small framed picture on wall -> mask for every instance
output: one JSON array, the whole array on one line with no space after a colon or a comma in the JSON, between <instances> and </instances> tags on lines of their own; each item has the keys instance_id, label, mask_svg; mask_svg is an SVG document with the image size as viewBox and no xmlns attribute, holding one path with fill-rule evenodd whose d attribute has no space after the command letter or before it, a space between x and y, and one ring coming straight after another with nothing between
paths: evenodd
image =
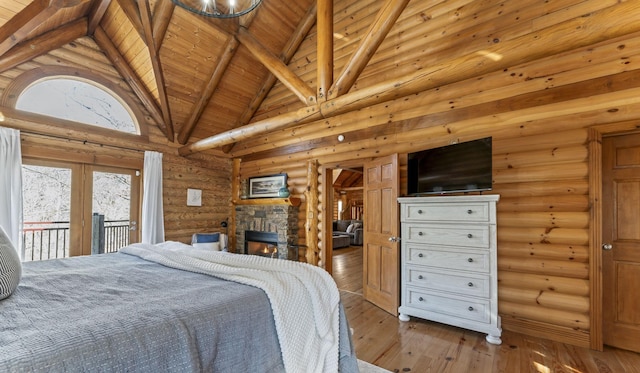
<instances>
[{"instance_id":1,"label":"small framed picture on wall","mask_svg":"<svg viewBox=\"0 0 640 373\"><path fill-rule=\"evenodd\" d=\"M202 204L202 199L201 201L202 194L202 190L198 189L187 189L187 206L201 206Z\"/></svg>"}]
</instances>

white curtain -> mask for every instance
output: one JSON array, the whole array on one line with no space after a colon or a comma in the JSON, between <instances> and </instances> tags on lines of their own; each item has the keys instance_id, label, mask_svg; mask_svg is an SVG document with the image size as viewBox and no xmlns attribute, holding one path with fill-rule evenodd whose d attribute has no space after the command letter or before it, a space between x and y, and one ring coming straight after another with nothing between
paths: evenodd
<instances>
[{"instance_id":1,"label":"white curtain","mask_svg":"<svg viewBox=\"0 0 640 373\"><path fill-rule=\"evenodd\" d=\"M162 168L162 153L146 151L144 156L143 183L142 223L141 225L142 243L153 244L164 242L164 218L163 209Z\"/></svg>"},{"instance_id":2,"label":"white curtain","mask_svg":"<svg viewBox=\"0 0 640 373\"><path fill-rule=\"evenodd\" d=\"M22 245L21 235L23 219L22 174L20 131L8 128L0 127L0 171L2 176L0 178L0 226L2 226L16 249L22 261L24 257Z\"/></svg>"}]
</instances>

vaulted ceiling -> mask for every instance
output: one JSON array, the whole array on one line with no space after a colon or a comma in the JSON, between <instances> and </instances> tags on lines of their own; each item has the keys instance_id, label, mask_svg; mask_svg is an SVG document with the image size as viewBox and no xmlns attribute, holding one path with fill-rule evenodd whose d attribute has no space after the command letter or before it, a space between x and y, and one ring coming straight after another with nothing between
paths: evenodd
<instances>
[{"instance_id":1,"label":"vaulted ceiling","mask_svg":"<svg viewBox=\"0 0 640 373\"><path fill-rule=\"evenodd\" d=\"M180 154L185 155L216 148L233 155L233 149L238 143L272 131L319 120L419 91L424 77L407 76L407 84L394 80L393 73L384 72L391 79L372 86L370 77L381 75L374 69L365 69L410 0L395 0L340 3L343 8L334 9L333 0L264 0L256 10L240 18L214 19L190 13L169 0L0 0L0 77L39 58L54 66L62 58L67 65L79 64L86 68L108 74L114 67L151 118L170 142L182 144ZM421 2L417 2L412 16L403 18L407 28L424 21ZM107 68L86 64L87 56L95 49L111 66ZM384 52L375 56L382 61L394 57L396 49L390 40ZM353 21L353 12L366 15L369 23ZM84 65L76 55L81 48L84 55ZM243 144L240 152L246 154L252 152ZM364 70L365 79L359 81Z\"/></svg>"},{"instance_id":2,"label":"vaulted ceiling","mask_svg":"<svg viewBox=\"0 0 640 373\"><path fill-rule=\"evenodd\" d=\"M277 1L265 1L254 11L240 18L228 19L214 19L193 14L173 4L171 0L0 0L0 73L84 37L91 38L129 84L148 112L169 140L185 144L239 127L249 122L271 88L278 81L264 64L286 72L286 64L314 24L316 17L315 0Z\"/></svg>"}]
</instances>

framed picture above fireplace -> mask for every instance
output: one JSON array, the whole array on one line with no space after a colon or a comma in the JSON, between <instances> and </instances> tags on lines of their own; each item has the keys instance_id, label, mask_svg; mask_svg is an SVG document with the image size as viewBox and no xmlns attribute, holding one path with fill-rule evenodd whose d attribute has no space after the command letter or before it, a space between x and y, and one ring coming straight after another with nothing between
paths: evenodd
<instances>
[{"instance_id":1,"label":"framed picture above fireplace","mask_svg":"<svg viewBox=\"0 0 640 373\"><path fill-rule=\"evenodd\" d=\"M287 187L287 174L278 174L259 177L249 178L249 198L260 198L279 197L279 190L284 187Z\"/></svg>"}]
</instances>

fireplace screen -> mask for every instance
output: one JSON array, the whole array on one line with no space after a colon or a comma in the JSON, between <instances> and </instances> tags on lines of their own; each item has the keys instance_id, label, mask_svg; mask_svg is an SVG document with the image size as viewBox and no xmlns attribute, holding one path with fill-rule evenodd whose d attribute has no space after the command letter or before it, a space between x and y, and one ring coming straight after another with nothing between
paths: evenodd
<instances>
[{"instance_id":1,"label":"fireplace screen","mask_svg":"<svg viewBox=\"0 0 640 373\"><path fill-rule=\"evenodd\" d=\"M278 258L277 232L271 232L245 231L245 253L251 255L256 255L274 258Z\"/></svg>"}]
</instances>

